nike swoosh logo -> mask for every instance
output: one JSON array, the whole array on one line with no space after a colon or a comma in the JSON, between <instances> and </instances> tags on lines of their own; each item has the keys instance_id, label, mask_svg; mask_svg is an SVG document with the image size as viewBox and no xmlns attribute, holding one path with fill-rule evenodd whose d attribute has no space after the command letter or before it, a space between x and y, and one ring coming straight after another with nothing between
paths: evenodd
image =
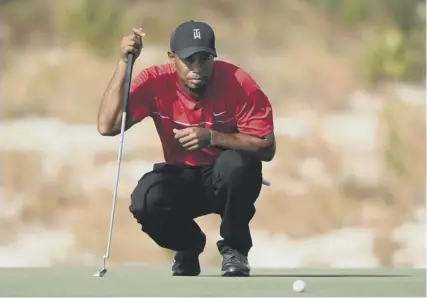
<instances>
[{"instance_id":1,"label":"nike swoosh logo","mask_svg":"<svg viewBox=\"0 0 427 298\"><path fill-rule=\"evenodd\" d=\"M222 111L224 112L217 113L213 113L214 116L218 116L223 114L227 111Z\"/></svg>"}]
</instances>

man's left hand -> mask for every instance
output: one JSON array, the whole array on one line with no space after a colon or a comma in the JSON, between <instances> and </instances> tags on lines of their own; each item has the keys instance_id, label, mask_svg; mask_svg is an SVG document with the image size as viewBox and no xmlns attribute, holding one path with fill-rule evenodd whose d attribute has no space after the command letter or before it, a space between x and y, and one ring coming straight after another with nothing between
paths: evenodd
<instances>
[{"instance_id":1,"label":"man's left hand","mask_svg":"<svg viewBox=\"0 0 427 298\"><path fill-rule=\"evenodd\" d=\"M200 127L189 127L182 130L174 129L173 132L175 133L175 137L185 149L189 151L193 151L208 147L210 145L211 137L211 131L208 129Z\"/></svg>"}]
</instances>

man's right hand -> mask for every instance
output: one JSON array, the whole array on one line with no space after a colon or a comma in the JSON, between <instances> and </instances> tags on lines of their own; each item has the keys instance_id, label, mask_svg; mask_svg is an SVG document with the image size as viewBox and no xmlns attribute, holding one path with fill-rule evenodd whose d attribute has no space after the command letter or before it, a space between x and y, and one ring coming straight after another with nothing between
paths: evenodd
<instances>
[{"instance_id":1,"label":"man's right hand","mask_svg":"<svg viewBox=\"0 0 427 298\"><path fill-rule=\"evenodd\" d=\"M139 56L141 51L143 47L142 39L145 35L145 33L143 33L141 28L137 29L134 28L130 34L122 38L120 50L121 50L121 60L126 63L127 61L127 54L130 53L134 53L134 61Z\"/></svg>"}]
</instances>

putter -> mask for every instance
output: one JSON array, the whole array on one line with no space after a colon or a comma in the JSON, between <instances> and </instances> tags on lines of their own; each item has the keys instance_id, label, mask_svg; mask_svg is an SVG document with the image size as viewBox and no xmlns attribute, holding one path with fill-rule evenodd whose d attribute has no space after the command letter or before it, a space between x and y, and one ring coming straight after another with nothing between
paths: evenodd
<instances>
[{"instance_id":1,"label":"putter","mask_svg":"<svg viewBox=\"0 0 427 298\"><path fill-rule=\"evenodd\" d=\"M127 67L126 70L125 77L124 94L122 110L122 117L120 137L118 153L117 166L116 176L115 181L115 185L112 202L112 206L110 220L107 245L106 252L103 258L103 267L98 270L92 277L103 277L107 272L107 268L106 264L110 254L113 227L114 223L114 218L117 198L119 178L121 162L123 146L126 121L129 92L132 75L132 69L134 54L132 53L128 53Z\"/></svg>"},{"instance_id":2,"label":"putter","mask_svg":"<svg viewBox=\"0 0 427 298\"><path fill-rule=\"evenodd\" d=\"M265 178L263 176L262 180L262 184L267 185L265 186L270 186L271 184L271 182Z\"/></svg>"}]
</instances>

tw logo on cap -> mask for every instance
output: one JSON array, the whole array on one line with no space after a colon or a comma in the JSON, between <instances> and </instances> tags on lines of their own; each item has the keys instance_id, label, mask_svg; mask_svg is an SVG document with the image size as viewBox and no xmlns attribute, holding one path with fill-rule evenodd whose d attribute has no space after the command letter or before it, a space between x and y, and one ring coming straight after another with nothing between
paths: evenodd
<instances>
[{"instance_id":1,"label":"tw logo on cap","mask_svg":"<svg viewBox=\"0 0 427 298\"><path fill-rule=\"evenodd\" d=\"M196 39L201 39L201 34L200 29L193 29L193 38Z\"/></svg>"}]
</instances>

